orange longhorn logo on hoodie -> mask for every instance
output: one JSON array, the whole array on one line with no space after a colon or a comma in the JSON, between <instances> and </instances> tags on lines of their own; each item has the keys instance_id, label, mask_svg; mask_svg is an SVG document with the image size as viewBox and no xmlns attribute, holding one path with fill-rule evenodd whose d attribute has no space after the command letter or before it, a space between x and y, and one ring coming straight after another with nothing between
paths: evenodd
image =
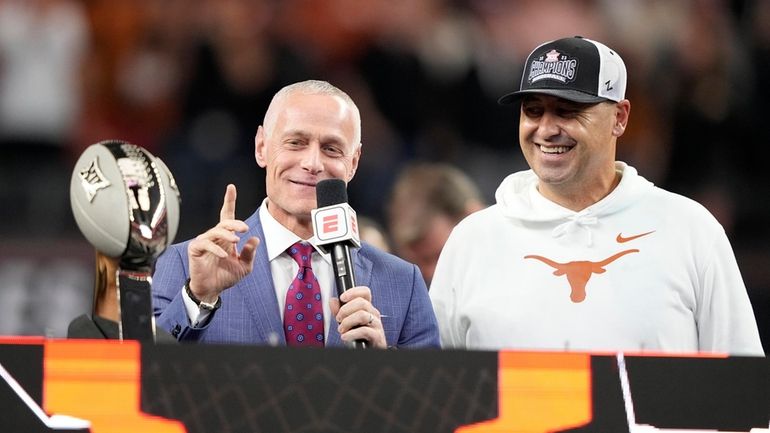
<instances>
[{"instance_id":1,"label":"orange longhorn logo on hoodie","mask_svg":"<svg viewBox=\"0 0 770 433\"><path fill-rule=\"evenodd\" d=\"M542 256L536 255L528 255L523 258L537 259L557 270L552 273L557 276L566 275L571 288L571 292L570 299L575 303L580 303L586 298L586 287L587 283L593 274L600 274L607 271L603 268L626 254L639 252L639 249L630 249L618 253L599 262L583 261L574 261L566 263L560 263Z\"/></svg>"}]
</instances>

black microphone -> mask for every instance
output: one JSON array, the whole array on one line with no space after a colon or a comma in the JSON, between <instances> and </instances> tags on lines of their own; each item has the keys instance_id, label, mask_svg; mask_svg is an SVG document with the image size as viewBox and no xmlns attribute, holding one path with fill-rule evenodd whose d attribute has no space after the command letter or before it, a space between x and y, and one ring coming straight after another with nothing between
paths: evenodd
<instances>
[{"instance_id":1,"label":"black microphone","mask_svg":"<svg viewBox=\"0 0 770 433\"><path fill-rule=\"evenodd\" d=\"M312 211L312 216L314 233L318 241L318 247L327 253L331 254L338 296L355 286L354 268L351 255L351 248L361 248L355 211L349 206L345 182L340 179L328 179L318 182L316 186L317 208ZM355 348L366 348L369 343L365 340L355 340Z\"/></svg>"}]
</instances>

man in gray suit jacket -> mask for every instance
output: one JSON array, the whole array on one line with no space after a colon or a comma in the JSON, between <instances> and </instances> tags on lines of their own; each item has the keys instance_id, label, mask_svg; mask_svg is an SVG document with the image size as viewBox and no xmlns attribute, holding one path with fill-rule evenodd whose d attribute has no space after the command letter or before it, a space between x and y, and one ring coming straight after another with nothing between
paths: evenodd
<instances>
[{"instance_id":1,"label":"man in gray suit jacket","mask_svg":"<svg viewBox=\"0 0 770 433\"><path fill-rule=\"evenodd\" d=\"M337 298L331 259L316 247L309 213L316 207L315 185L321 180L335 178L348 182L353 178L361 155L361 126L359 110L347 94L324 81L305 81L285 87L274 96L255 138L255 157L258 165L266 170L267 197L254 214L245 221L235 220L236 187L228 184L218 225L192 240L172 246L159 258L153 278L153 301L157 324L172 333L178 340L214 343L242 343L297 346L307 345L338 346L364 339L369 347L439 347L437 324L422 276L416 266L365 244L352 254L357 286ZM312 245L310 257L294 258L291 250ZM307 284L306 275L315 276L316 284Z\"/></svg>"}]
</instances>

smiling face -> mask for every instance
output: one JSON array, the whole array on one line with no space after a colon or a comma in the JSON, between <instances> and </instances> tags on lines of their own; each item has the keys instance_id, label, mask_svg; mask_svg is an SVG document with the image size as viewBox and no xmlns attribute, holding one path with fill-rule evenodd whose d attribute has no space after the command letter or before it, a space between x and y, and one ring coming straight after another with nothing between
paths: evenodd
<instances>
[{"instance_id":1,"label":"smiling face","mask_svg":"<svg viewBox=\"0 0 770 433\"><path fill-rule=\"evenodd\" d=\"M539 191L546 197L566 207L578 211L600 200L617 185L615 166L616 140L624 132L630 110L630 103L626 100L617 103L605 102L594 104L577 103L549 95L533 94L522 99L519 133L520 146L529 165L539 178Z\"/></svg>"},{"instance_id":2,"label":"smiling face","mask_svg":"<svg viewBox=\"0 0 770 433\"><path fill-rule=\"evenodd\" d=\"M340 96L325 94L312 94L293 92L273 101L265 117L265 125L259 127L255 141L255 158L260 167L266 168L266 185L268 200L268 210L277 221L304 239L309 238L312 234L310 211L316 208L316 184L323 179L338 178L347 182L351 180L357 167L361 150L359 135L358 115L354 108Z\"/></svg>"}]
</instances>

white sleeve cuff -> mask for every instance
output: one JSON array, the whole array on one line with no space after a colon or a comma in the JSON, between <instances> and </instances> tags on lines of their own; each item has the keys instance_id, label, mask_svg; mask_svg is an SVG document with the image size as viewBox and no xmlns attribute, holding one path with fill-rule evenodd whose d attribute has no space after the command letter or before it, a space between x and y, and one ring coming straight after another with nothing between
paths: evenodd
<instances>
[{"instance_id":1,"label":"white sleeve cuff","mask_svg":"<svg viewBox=\"0 0 770 433\"><path fill-rule=\"evenodd\" d=\"M208 318L211 312L210 310L206 310L199 307L188 295L185 290L183 285L182 290L182 294L183 300L188 317L189 320L192 327L196 327L200 324L205 322Z\"/></svg>"}]
</instances>

